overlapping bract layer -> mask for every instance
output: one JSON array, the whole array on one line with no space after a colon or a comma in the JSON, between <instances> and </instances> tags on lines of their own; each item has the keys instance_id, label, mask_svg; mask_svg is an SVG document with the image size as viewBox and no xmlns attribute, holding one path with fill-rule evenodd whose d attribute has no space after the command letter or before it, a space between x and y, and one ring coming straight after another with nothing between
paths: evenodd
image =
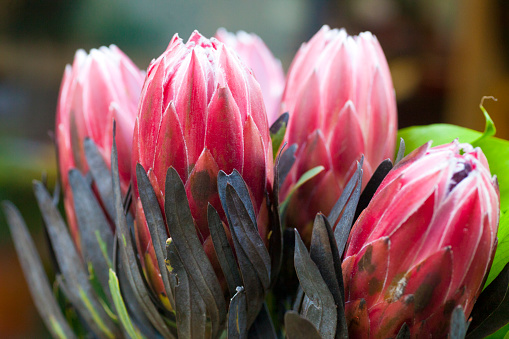
<instances>
[{"instance_id":1,"label":"overlapping bract layer","mask_svg":"<svg viewBox=\"0 0 509 339\"><path fill-rule=\"evenodd\" d=\"M286 218L287 225L298 228L305 241L309 242L312 222L317 212L328 213L340 195L347 181L355 170L355 162L364 154L364 183L365 185L380 162L394 154L397 125L397 117L395 97L388 65L382 50L376 38L371 33L366 32L354 37L348 35L345 30L330 29L325 25L309 42L302 45L291 65L283 97L283 110L291 113L286 138L289 144L298 143L297 159L282 188L281 196L286 197L292 185L308 170L320 165L326 169L319 175L299 189L291 199Z\"/></svg>"},{"instance_id":2,"label":"overlapping bract layer","mask_svg":"<svg viewBox=\"0 0 509 339\"><path fill-rule=\"evenodd\" d=\"M195 224L204 247L216 269L220 271L213 257L213 248L207 221L207 207L209 203L217 210L226 225L226 220L217 191L217 176L220 169L229 174L235 169L241 174L247 184L258 220L259 232L263 239L267 239L267 218L266 193L272 189L273 177L272 148L261 90L251 71L241 62L236 53L215 39L206 39L195 31L185 45L177 34L173 37L166 51L149 66L140 102L133 143L133 166L139 163L145 168L161 205L163 207L166 172L170 166L174 167L185 184L186 192ZM138 195L135 175L133 181L136 210L136 230L138 244L144 266L155 289L163 295L154 252Z\"/></svg>"},{"instance_id":3,"label":"overlapping bract layer","mask_svg":"<svg viewBox=\"0 0 509 339\"><path fill-rule=\"evenodd\" d=\"M271 124L275 121L281 112L281 99L285 83L285 75L280 60L276 59L269 49L260 37L253 33L247 33L241 30L235 34L229 32L222 28L216 32L216 38L234 50L248 67L251 68L256 78L260 85L263 95L269 122Z\"/></svg>"},{"instance_id":4,"label":"overlapping bract layer","mask_svg":"<svg viewBox=\"0 0 509 339\"><path fill-rule=\"evenodd\" d=\"M119 171L121 179L122 191L126 191L130 181L132 135L138 102L140 96L144 75L116 45L92 49L88 55L83 49L76 52L73 64L66 67L61 85L56 118L56 134L60 172L64 194L64 204L73 236L76 240L78 235L71 190L68 179L68 171L72 168L78 168L83 174L88 171L83 142L88 137L94 141L105 161L109 166L112 142L113 120L117 123L116 139L119 151Z\"/></svg>"},{"instance_id":5,"label":"overlapping bract layer","mask_svg":"<svg viewBox=\"0 0 509 339\"><path fill-rule=\"evenodd\" d=\"M345 285L346 307L347 320L358 324L349 328L352 337L363 337L369 332L372 337L394 337L404 322L409 325L413 336L445 337L448 332L450 315L455 306L462 305L467 318L481 290L484 277L488 270L495 250L499 216L499 193L496 177L491 177L487 161L481 149L456 142L432 148L427 143L403 159L385 178L370 203L357 220L350 235L344 261L342 265Z\"/></svg>"}]
</instances>

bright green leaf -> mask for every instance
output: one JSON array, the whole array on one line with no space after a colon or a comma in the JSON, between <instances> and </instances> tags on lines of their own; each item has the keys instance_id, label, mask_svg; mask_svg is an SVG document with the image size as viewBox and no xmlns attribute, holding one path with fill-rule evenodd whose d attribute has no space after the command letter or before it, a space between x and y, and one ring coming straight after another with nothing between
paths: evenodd
<instances>
[{"instance_id":1,"label":"bright green leaf","mask_svg":"<svg viewBox=\"0 0 509 339\"><path fill-rule=\"evenodd\" d=\"M135 339L139 339L144 338L136 327L132 323L124 302L120 291L119 282L115 272L110 268L109 273L109 285L114 304L122 325L125 330L131 338Z\"/></svg>"},{"instance_id":2,"label":"bright green leaf","mask_svg":"<svg viewBox=\"0 0 509 339\"><path fill-rule=\"evenodd\" d=\"M280 206L281 215L282 214L284 214L284 210L285 211L294 192L305 183L317 175L325 169L324 166L318 166L309 170L303 174L297 182L291 189L283 203Z\"/></svg>"}]
</instances>

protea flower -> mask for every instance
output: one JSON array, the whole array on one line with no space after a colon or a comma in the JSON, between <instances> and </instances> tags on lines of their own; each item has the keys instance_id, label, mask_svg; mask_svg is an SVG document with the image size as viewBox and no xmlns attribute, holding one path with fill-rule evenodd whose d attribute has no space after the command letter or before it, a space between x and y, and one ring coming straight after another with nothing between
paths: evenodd
<instances>
[{"instance_id":1,"label":"protea flower","mask_svg":"<svg viewBox=\"0 0 509 339\"><path fill-rule=\"evenodd\" d=\"M348 242L342 267L345 286L346 316L350 323L349 332L353 337L366 337L367 332L372 337L394 337L404 322L409 326L413 337L440 338L447 336L451 312L458 305L462 305L467 319L482 288L484 278L489 269L496 246L499 215L499 192L496 177L491 177L487 161L481 150L456 141L451 144L430 148L430 143L424 145L403 159L384 179L367 208L362 213L353 227Z\"/></svg>"},{"instance_id":2,"label":"protea flower","mask_svg":"<svg viewBox=\"0 0 509 339\"><path fill-rule=\"evenodd\" d=\"M220 28L216 33L215 37L222 42L234 50L248 67L251 68L256 78L260 85L263 95L269 122L271 124L275 121L281 112L281 98L285 84L285 75L280 61L274 57L269 49L260 37L253 33L247 33L241 30L235 34L228 32L224 28Z\"/></svg>"},{"instance_id":3,"label":"protea flower","mask_svg":"<svg viewBox=\"0 0 509 339\"><path fill-rule=\"evenodd\" d=\"M112 124L115 119L117 123L116 139L119 151L119 171L121 179L122 190L126 192L130 179L130 162L132 142L132 134L138 101L143 83L144 75L122 51L114 45L97 49L92 49L88 55L83 49L76 52L73 64L66 67L61 85L56 118L56 139L57 143L60 173L64 194L64 204L73 238L77 241L78 235L72 193L68 180L68 171L72 168L77 168L84 174L88 171L83 142L85 138L91 138L97 146L105 162L109 167L112 138Z\"/></svg>"},{"instance_id":4,"label":"protea flower","mask_svg":"<svg viewBox=\"0 0 509 339\"><path fill-rule=\"evenodd\" d=\"M195 31L185 45L176 33L163 54L149 66L140 101L133 142L133 168L139 162L146 171L162 208L165 194L165 180L168 168L173 166L184 183L195 225L206 252L219 275L220 271L214 252L207 221L207 207L209 203L219 212L222 220L226 225L226 218L218 196L217 177L220 169L228 174L235 170L241 174L247 184L258 221L258 228L262 239L267 240L267 220L266 193L272 189L273 173L272 148L261 90L251 71L246 67L232 50L215 39L207 39ZM139 197L135 175L133 175L134 199L136 206L136 219L135 226L138 246L143 265L154 289L164 299L166 295L162 286L160 273Z\"/></svg>"},{"instance_id":5,"label":"protea flower","mask_svg":"<svg viewBox=\"0 0 509 339\"><path fill-rule=\"evenodd\" d=\"M382 160L394 156L397 119L395 96L388 65L377 39L369 31L353 37L347 35L345 30L330 29L325 25L309 42L302 45L290 67L286 86L283 96L283 110L291 113L286 138L289 144L298 144L297 159L283 186L280 197L285 198L292 186L305 172L319 165L324 166L324 171L297 190L291 198L286 216L286 224L290 227L297 227L305 242L309 243L313 219L317 212L329 213L355 169L357 160L364 154L364 185Z\"/></svg>"}]
</instances>

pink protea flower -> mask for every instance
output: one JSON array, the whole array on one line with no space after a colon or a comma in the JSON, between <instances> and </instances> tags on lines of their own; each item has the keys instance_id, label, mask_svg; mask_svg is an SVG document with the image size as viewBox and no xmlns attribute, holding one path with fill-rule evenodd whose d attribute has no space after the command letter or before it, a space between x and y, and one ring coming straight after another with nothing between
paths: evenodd
<instances>
[{"instance_id":1,"label":"pink protea flower","mask_svg":"<svg viewBox=\"0 0 509 339\"><path fill-rule=\"evenodd\" d=\"M272 189L273 173L272 148L261 90L252 73L231 49L215 39L207 39L195 31L186 44L175 34L166 51L149 66L140 101L133 142L133 168L139 162L146 170L162 208L164 200L165 179L168 168L173 165L185 184L186 191L194 221L205 250L219 275L220 270L214 253L207 220L207 205L212 203L226 225L225 215L220 203L217 188L217 176L220 169L229 174L235 169L242 175L249 188L255 212L258 217L258 228L263 240L267 241L268 217L266 203L266 193ZM134 201L136 205L136 219L135 226L138 246L143 265L153 287L165 302L166 297L147 225L143 213L134 170L133 175Z\"/></svg>"},{"instance_id":2,"label":"pink protea flower","mask_svg":"<svg viewBox=\"0 0 509 339\"><path fill-rule=\"evenodd\" d=\"M348 35L344 29L338 30L324 26L309 42L303 44L291 64L283 97L283 110L290 112L290 119L285 140L290 144L298 144L297 159L282 188L280 198L285 198L291 188L303 173L319 165L324 166L325 170L295 192L290 202L286 216L287 227L297 227L305 242L309 243L313 219L318 211L328 214L356 168L355 162L364 154L364 172L363 185L365 185L380 162L394 155L397 127L397 114L394 90L387 62L377 39L368 31L353 37Z\"/></svg>"},{"instance_id":3,"label":"pink protea flower","mask_svg":"<svg viewBox=\"0 0 509 339\"><path fill-rule=\"evenodd\" d=\"M236 51L239 56L248 67L251 68L256 78L260 85L263 95L269 122L271 124L277 119L281 112L281 99L285 83L285 75L280 60L276 59L261 38L253 33L247 33L241 30L235 34L228 32L224 28L220 28L216 33L215 37L220 41Z\"/></svg>"},{"instance_id":4,"label":"pink protea flower","mask_svg":"<svg viewBox=\"0 0 509 339\"><path fill-rule=\"evenodd\" d=\"M116 140L119 154L119 168L122 190L126 191L130 181L130 173L132 138L137 105L143 83L144 75L122 51L114 45L97 49L92 49L88 55L83 49L76 52L73 64L66 67L61 85L56 118L56 137L58 152L59 166L64 195L64 204L73 237L78 242L77 224L75 215L71 189L68 180L68 171L72 168L78 168L83 174L88 171L84 150L83 142L86 137L91 138L96 144L103 157L106 164L110 165L110 158L112 141L113 119L117 122Z\"/></svg>"},{"instance_id":5,"label":"pink protea flower","mask_svg":"<svg viewBox=\"0 0 509 339\"><path fill-rule=\"evenodd\" d=\"M482 288L484 278L489 269L496 247L499 216L499 192L496 177L492 178L487 161L481 150L456 141L451 144L430 148L430 143L425 144L402 160L385 178L368 206L356 221L349 238L342 267L345 286L346 312L347 320L355 323L348 329L352 337L394 337L404 322L409 326L413 337L440 338L448 336L450 314L456 305L462 305L467 319Z\"/></svg>"}]
</instances>

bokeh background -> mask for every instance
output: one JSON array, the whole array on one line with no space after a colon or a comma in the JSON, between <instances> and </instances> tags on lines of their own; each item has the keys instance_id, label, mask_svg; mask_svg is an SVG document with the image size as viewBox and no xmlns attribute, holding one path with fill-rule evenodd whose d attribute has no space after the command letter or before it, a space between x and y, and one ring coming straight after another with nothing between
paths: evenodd
<instances>
[{"instance_id":1,"label":"bokeh background","mask_svg":"<svg viewBox=\"0 0 509 339\"><path fill-rule=\"evenodd\" d=\"M485 106L497 125L497 137L509 138L509 102L506 98L509 91L509 2L505 0L268 0L247 1L233 0L209 1L187 0L176 1L164 0L140 1L136 0L0 0L0 200L10 199L20 208L35 238L39 250L50 268L39 212L32 194L32 180L46 177L49 186L53 186L57 176L52 142L57 96L65 65L72 62L75 50L79 48L89 49L103 45L115 44L128 54L141 69L145 69L151 60L163 52L173 34L178 32L185 41L195 28L206 36L213 36L218 26L233 31L242 30L258 33L287 70L295 53L302 42L307 41L324 23L334 27L346 27L350 35L369 30L377 36L388 58L397 95L400 127L441 122L448 122L480 130L484 129L484 119L479 107L482 96L492 95L498 98L498 102L486 101ZM32 303L12 245L4 216L0 211L0 338L49 337Z\"/></svg>"}]
</instances>

